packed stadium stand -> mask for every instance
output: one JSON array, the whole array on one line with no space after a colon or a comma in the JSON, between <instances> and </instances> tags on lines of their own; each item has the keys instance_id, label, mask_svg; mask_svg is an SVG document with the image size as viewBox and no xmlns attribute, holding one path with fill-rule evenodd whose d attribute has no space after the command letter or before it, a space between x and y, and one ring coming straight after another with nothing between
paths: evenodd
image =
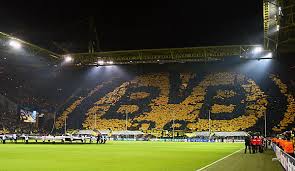
<instances>
[{"instance_id":1,"label":"packed stadium stand","mask_svg":"<svg viewBox=\"0 0 295 171\"><path fill-rule=\"evenodd\" d=\"M267 116L268 126L268 133L279 132L294 127L295 112L294 91L294 78L286 76L286 72L292 71L292 67L287 64L273 60L250 60L232 59L210 62L163 64L150 64L76 67L70 66L61 66L42 58L33 57L29 60L23 59L28 57L2 53L0 57L1 102L0 129L14 131L24 127L32 129L24 124L20 119L19 114L21 109L36 111L46 117L38 117L37 127L33 128L48 132L54 130L58 132L63 130L65 125L70 129L76 129L125 130L127 120L127 129L144 131L153 130L171 130L174 126L175 130L190 131L207 131L209 124L208 118L210 113L212 131L264 131L264 116ZM7 106L15 106L13 110Z\"/></svg>"}]
</instances>

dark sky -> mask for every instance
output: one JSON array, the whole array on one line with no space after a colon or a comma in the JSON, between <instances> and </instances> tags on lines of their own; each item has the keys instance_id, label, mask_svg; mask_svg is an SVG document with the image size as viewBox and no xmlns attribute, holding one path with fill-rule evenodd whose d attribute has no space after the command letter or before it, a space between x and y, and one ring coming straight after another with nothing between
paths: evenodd
<instances>
[{"instance_id":1,"label":"dark sky","mask_svg":"<svg viewBox=\"0 0 295 171\"><path fill-rule=\"evenodd\" d=\"M262 7L262 0L226 1L228 0L220 1L215 0L207 1L179 1L177 2L161 0L155 1L137 1L137 3L125 1L83 1L79 0L63 1L24 1L1 2L0 11L0 31L11 33L24 39L42 46L54 49L53 41L61 46L75 52L79 52L87 51L88 29L88 20L89 16L94 16L100 40L102 50L106 51L111 50L153 48L180 47L233 44L246 44L261 43L263 32Z\"/></svg>"}]
</instances>

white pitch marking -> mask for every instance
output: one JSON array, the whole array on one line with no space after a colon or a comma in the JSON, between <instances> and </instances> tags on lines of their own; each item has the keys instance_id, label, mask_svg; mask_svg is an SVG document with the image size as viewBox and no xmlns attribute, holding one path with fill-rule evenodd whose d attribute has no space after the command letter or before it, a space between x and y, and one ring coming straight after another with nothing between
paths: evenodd
<instances>
[{"instance_id":1,"label":"white pitch marking","mask_svg":"<svg viewBox=\"0 0 295 171\"><path fill-rule=\"evenodd\" d=\"M212 163L210 163L210 164L205 166L201 168L196 170L197 171L201 171L215 164L220 161L225 159L235 154L244 149L243 147L242 149L240 149L222 158L217 160Z\"/></svg>"}]
</instances>

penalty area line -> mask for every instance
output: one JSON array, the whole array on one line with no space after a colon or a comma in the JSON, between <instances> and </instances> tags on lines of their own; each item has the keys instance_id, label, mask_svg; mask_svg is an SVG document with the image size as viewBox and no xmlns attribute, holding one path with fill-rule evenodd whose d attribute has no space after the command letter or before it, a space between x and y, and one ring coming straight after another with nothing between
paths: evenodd
<instances>
[{"instance_id":1,"label":"penalty area line","mask_svg":"<svg viewBox=\"0 0 295 171\"><path fill-rule=\"evenodd\" d=\"M223 160L239 152L245 148L241 148L243 149L240 149L228 155L213 162L201 168L196 170L197 171L201 171L217 163L218 162Z\"/></svg>"}]
</instances>

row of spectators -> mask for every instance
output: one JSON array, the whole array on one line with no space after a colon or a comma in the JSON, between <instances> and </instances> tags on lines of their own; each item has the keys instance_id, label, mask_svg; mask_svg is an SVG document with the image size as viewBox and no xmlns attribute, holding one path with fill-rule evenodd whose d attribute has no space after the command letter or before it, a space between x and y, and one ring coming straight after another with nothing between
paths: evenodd
<instances>
[{"instance_id":1,"label":"row of spectators","mask_svg":"<svg viewBox=\"0 0 295 171\"><path fill-rule=\"evenodd\" d=\"M275 137L270 140L277 145L279 147L285 152L293 157L295 156L294 153L294 144L295 140L294 133L294 129L290 131L286 131L281 134L279 134Z\"/></svg>"}]
</instances>

